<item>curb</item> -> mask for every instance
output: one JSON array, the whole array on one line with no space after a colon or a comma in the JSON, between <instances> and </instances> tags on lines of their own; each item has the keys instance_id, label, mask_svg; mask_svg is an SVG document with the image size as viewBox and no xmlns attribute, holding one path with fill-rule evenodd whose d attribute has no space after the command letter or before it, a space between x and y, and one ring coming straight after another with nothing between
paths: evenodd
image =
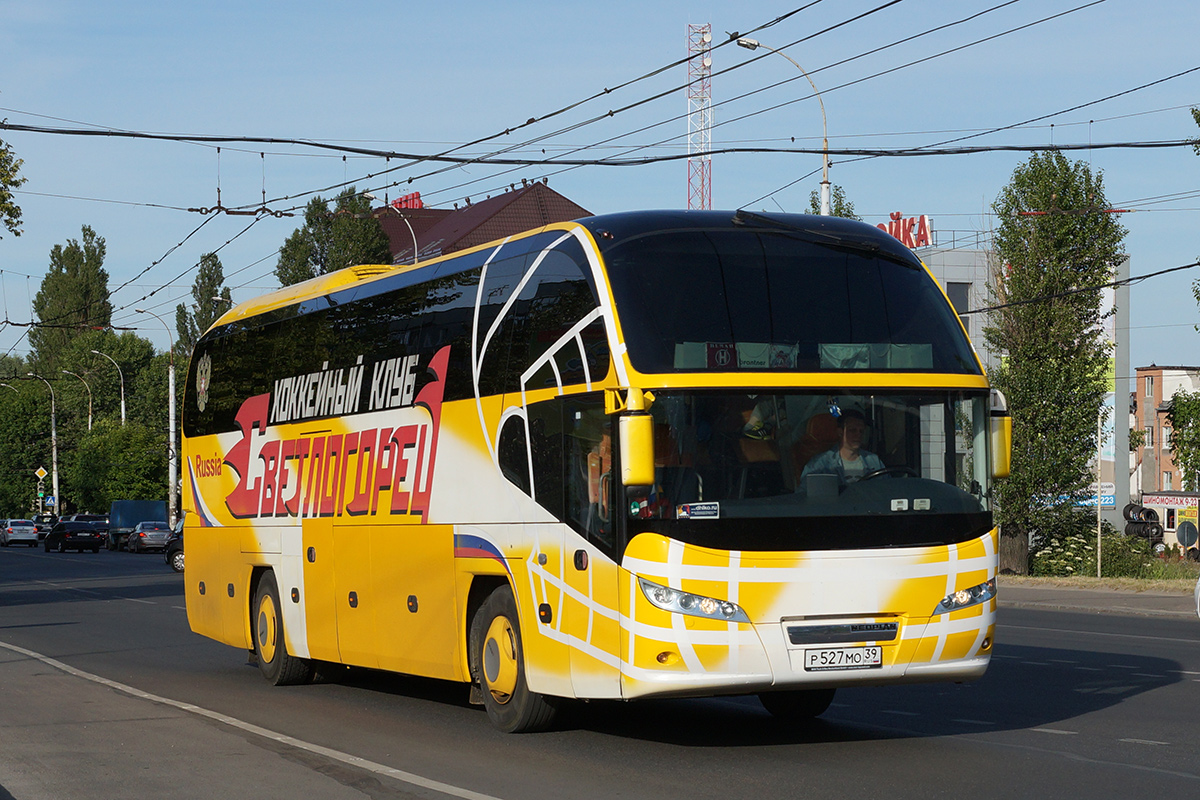
<instances>
[{"instance_id":1,"label":"curb","mask_svg":"<svg viewBox=\"0 0 1200 800\"><path fill-rule=\"evenodd\" d=\"M1195 612L1150 608L1122 606L1102 606L1077 604L1055 601L1003 600L998 603L998 608L1012 608L1066 611L1096 614L1107 614L1178 619L1191 619L1197 616Z\"/></svg>"}]
</instances>

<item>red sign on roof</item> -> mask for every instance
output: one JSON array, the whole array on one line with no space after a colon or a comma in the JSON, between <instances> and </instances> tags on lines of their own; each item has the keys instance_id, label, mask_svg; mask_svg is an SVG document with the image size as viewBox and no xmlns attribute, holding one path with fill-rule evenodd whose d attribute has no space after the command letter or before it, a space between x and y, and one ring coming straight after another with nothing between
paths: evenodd
<instances>
[{"instance_id":1,"label":"red sign on roof","mask_svg":"<svg viewBox=\"0 0 1200 800\"><path fill-rule=\"evenodd\" d=\"M393 207L399 209L420 209L424 208L422 200L420 196L420 192L417 191L398 198L391 203Z\"/></svg>"},{"instance_id":2,"label":"red sign on roof","mask_svg":"<svg viewBox=\"0 0 1200 800\"><path fill-rule=\"evenodd\" d=\"M887 225L881 224L875 226L900 240L906 247L913 248L932 245L932 227L930 218L924 215L911 218L903 218L901 212L892 212L890 216L890 221Z\"/></svg>"}]
</instances>

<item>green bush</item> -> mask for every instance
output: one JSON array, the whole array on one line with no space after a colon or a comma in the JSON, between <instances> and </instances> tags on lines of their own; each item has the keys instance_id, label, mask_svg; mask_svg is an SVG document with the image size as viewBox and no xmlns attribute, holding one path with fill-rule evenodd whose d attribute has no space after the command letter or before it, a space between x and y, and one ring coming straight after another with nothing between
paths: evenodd
<instances>
[{"instance_id":1,"label":"green bush","mask_svg":"<svg viewBox=\"0 0 1200 800\"><path fill-rule=\"evenodd\" d=\"M1162 558L1155 553L1149 540L1117 533L1105 524L1101 545L1101 577L1122 577L1144 579L1196 578L1198 569L1196 564L1184 560L1178 548L1169 548ZM1096 576L1096 529L1084 530L1077 526L1060 534L1047 536L1030 559L1030 575L1061 577L1081 575Z\"/></svg>"}]
</instances>

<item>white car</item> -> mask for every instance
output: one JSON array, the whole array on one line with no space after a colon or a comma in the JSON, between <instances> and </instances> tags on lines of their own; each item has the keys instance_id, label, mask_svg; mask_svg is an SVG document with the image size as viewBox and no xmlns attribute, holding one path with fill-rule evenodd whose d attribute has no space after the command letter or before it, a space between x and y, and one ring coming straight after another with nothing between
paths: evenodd
<instances>
[{"instance_id":1,"label":"white car","mask_svg":"<svg viewBox=\"0 0 1200 800\"><path fill-rule=\"evenodd\" d=\"M1200 579L1198 579L1196 587L1194 591L1194 596L1196 603L1196 607L1198 616L1200 616Z\"/></svg>"},{"instance_id":2,"label":"white car","mask_svg":"<svg viewBox=\"0 0 1200 800\"><path fill-rule=\"evenodd\" d=\"M25 519L8 519L3 521L3 526L0 530L0 546L6 547L11 544L22 543L35 548L38 543L37 532L33 521Z\"/></svg>"}]
</instances>

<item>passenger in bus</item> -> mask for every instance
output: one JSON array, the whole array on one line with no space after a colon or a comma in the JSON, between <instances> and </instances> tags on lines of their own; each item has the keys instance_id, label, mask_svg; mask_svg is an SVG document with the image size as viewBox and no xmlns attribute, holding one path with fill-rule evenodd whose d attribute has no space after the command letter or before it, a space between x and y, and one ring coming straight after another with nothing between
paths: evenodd
<instances>
[{"instance_id":1,"label":"passenger in bus","mask_svg":"<svg viewBox=\"0 0 1200 800\"><path fill-rule=\"evenodd\" d=\"M837 420L839 438L836 446L813 457L804 467L801 477L802 484L809 475L837 475L841 487L860 479L865 475L884 468L882 459L861 447L869 429L869 425L863 413L854 409L843 409Z\"/></svg>"}]
</instances>

